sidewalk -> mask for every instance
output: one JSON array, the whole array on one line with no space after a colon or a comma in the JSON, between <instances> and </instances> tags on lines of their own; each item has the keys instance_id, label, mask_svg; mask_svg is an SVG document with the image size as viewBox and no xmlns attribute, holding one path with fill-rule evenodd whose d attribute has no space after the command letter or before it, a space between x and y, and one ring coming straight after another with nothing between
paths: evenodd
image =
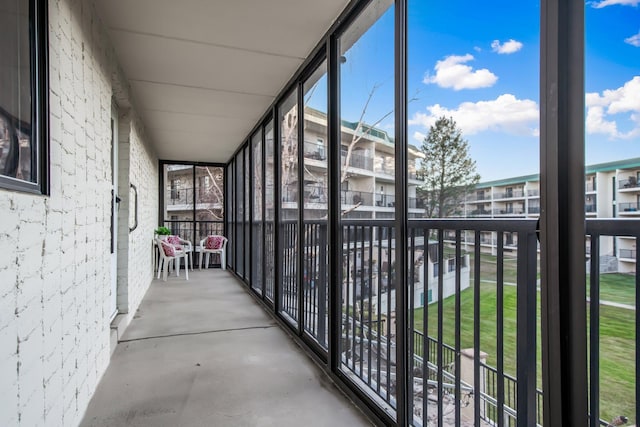
<instances>
[{"instance_id":1,"label":"sidewalk","mask_svg":"<svg viewBox=\"0 0 640 427\"><path fill-rule=\"evenodd\" d=\"M292 341L247 293L230 273L216 269L190 272L190 281L170 276L167 282L154 281L133 321L115 350L109 367L99 385L82 422L82 426L316 426L336 425L363 426L372 424L338 390L325 375Z\"/></svg>"}]
</instances>

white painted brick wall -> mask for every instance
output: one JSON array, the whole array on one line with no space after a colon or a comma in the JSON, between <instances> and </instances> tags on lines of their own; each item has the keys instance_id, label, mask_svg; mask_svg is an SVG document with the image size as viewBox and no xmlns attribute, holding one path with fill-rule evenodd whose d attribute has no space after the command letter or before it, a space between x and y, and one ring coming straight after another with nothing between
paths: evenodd
<instances>
[{"instance_id":1,"label":"white painted brick wall","mask_svg":"<svg viewBox=\"0 0 640 427\"><path fill-rule=\"evenodd\" d=\"M112 96L125 105L135 105L129 97L128 86L115 60L115 54L91 2L79 0L49 0L50 74L50 196L46 197L0 190L0 254L0 294L0 426L74 426L79 423L100 379L107 367L110 355L109 329L111 279L110 258L111 144L110 124ZM120 184L134 183L140 192L138 229L127 234L127 222L123 222L124 267L119 274L125 291L129 316L133 315L152 279L150 242L156 223L158 204L158 181L157 158L151 149L135 111L128 109L131 123L125 154L127 161Z\"/></svg>"}]
</instances>

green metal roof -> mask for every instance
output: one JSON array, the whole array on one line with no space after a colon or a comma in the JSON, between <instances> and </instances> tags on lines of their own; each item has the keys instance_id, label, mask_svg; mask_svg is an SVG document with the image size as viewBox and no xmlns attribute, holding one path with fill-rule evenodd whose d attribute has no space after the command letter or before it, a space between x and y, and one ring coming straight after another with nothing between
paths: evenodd
<instances>
[{"instance_id":1,"label":"green metal roof","mask_svg":"<svg viewBox=\"0 0 640 427\"><path fill-rule=\"evenodd\" d=\"M586 166L585 171L588 174L598 172L615 171L613 170L622 169L636 168L640 167L640 158L631 158L617 161L598 164L590 165Z\"/></svg>"},{"instance_id":2,"label":"green metal roof","mask_svg":"<svg viewBox=\"0 0 640 427\"><path fill-rule=\"evenodd\" d=\"M585 174L591 174L599 172L603 172L614 171L620 169L640 168L640 158L631 158L615 161L585 166ZM526 182L537 182L540 178L539 174L533 174L529 175L520 176L497 180L478 183L475 188L478 189L503 186L509 185L522 184Z\"/></svg>"}]
</instances>

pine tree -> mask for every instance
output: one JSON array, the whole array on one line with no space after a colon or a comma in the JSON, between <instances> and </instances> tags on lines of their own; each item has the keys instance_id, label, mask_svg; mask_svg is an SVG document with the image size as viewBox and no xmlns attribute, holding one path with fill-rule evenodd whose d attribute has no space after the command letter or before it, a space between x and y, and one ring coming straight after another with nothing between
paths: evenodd
<instances>
[{"instance_id":1,"label":"pine tree","mask_svg":"<svg viewBox=\"0 0 640 427\"><path fill-rule=\"evenodd\" d=\"M420 168L420 173L424 181L418 189L418 196L423 199L427 217L448 217L458 213L462 203L464 195L471 190L480 180L480 176L476 171L476 163L469 155L469 146L453 119L442 116L431 127L421 146L421 150L425 155Z\"/></svg>"}]
</instances>

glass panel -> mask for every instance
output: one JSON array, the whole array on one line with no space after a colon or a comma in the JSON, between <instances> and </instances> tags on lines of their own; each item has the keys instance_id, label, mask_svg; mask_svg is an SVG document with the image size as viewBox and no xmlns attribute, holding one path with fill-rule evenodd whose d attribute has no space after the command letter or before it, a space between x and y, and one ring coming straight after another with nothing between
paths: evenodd
<instances>
[{"instance_id":1,"label":"glass panel","mask_svg":"<svg viewBox=\"0 0 640 427\"><path fill-rule=\"evenodd\" d=\"M391 1L379 0L371 2L344 34L339 37L340 60L341 162L340 176L341 190L341 216L343 259L341 289L343 302L341 319L342 335L340 353L342 357L340 368L359 386L390 412L395 412L395 366L391 359L395 350L395 295L393 289L394 244L392 223L388 220L394 216L394 193L394 8Z\"/></svg>"},{"instance_id":2,"label":"glass panel","mask_svg":"<svg viewBox=\"0 0 640 427\"><path fill-rule=\"evenodd\" d=\"M327 112L327 70L326 61L303 84L304 96L304 169L303 195L304 209L303 213L304 223L303 262L303 275L305 331L323 347L327 348L327 326L328 244L328 207Z\"/></svg>"},{"instance_id":3,"label":"glass panel","mask_svg":"<svg viewBox=\"0 0 640 427\"><path fill-rule=\"evenodd\" d=\"M223 226L224 212L224 171L222 167L204 166L196 166L195 189L196 198L195 213L195 239L193 243L197 245L209 235L223 235L224 230ZM219 264L219 257L216 255L210 257L210 261L214 264Z\"/></svg>"},{"instance_id":4,"label":"glass panel","mask_svg":"<svg viewBox=\"0 0 640 427\"><path fill-rule=\"evenodd\" d=\"M194 213L194 195L193 176L194 168L192 165L170 164L165 164L163 170L165 187L164 202L164 225L171 230L171 234L178 235L185 240L194 241L193 229Z\"/></svg>"},{"instance_id":5,"label":"glass panel","mask_svg":"<svg viewBox=\"0 0 640 427\"><path fill-rule=\"evenodd\" d=\"M243 177L244 159L241 151L236 157L235 162L235 207L236 211L235 222L235 240L236 244L235 249L235 256L236 260L235 271L242 278L244 274L244 229L243 225L244 213L244 181Z\"/></svg>"},{"instance_id":6,"label":"glass panel","mask_svg":"<svg viewBox=\"0 0 640 427\"><path fill-rule=\"evenodd\" d=\"M250 229L250 190L251 166L249 158L250 148L248 144L244 150L244 214L243 218L244 224L244 247L246 250L244 257L244 278L249 281L251 267L250 263L251 261L249 249L251 247L250 236L251 238Z\"/></svg>"},{"instance_id":7,"label":"glass panel","mask_svg":"<svg viewBox=\"0 0 640 427\"><path fill-rule=\"evenodd\" d=\"M32 124L32 91L30 41L30 1L26 0L2 1L2 11L0 15L0 58L2 58L2 72L0 72L0 175L30 182L37 182L36 150L32 138L33 133Z\"/></svg>"},{"instance_id":8,"label":"glass panel","mask_svg":"<svg viewBox=\"0 0 640 427\"><path fill-rule=\"evenodd\" d=\"M513 231L510 225L496 225L500 232L483 230L471 221L465 222L464 217L505 218L537 218L539 214L539 136L540 4L538 0L484 4L459 1L426 4L419 0L408 0L408 146L405 153L408 164L408 203L409 225L408 270L410 346L410 383L413 424L425 426L442 417L445 425L473 420L474 402L482 408L477 425L516 425L516 339L519 333L516 320L517 286L519 266L535 265L537 253L518 247L518 238L529 238ZM458 217L471 231L455 223L458 229L448 229L415 219ZM481 352L487 355L480 359L481 383L474 386L473 370L467 369ZM443 390L440 400L422 399L432 389ZM474 298L479 300L479 312L474 313ZM474 338L479 338L479 348L474 348ZM474 314L482 320L474 325Z\"/></svg>"},{"instance_id":9,"label":"glass panel","mask_svg":"<svg viewBox=\"0 0 640 427\"><path fill-rule=\"evenodd\" d=\"M585 169L585 213L588 218L600 218L612 232L620 219L638 220L640 212L640 161L640 25L640 9L637 1L593 1L585 4ZM597 387L590 391L590 412L603 425L621 423L620 415L625 416L627 425L637 425L640 421L639 391L640 371L637 365L640 337L633 308L638 300L638 287L637 240L611 232L611 236L591 237L586 241L587 293L591 302L588 306L590 336L589 343L590 359L598 361L598 366L590 367L590 387ZM600 257L599 261L591 252L591 243L597 245ZM599 265L598 275L594 274L592 263Z\"/></svg>"},{"instance_id":10,"label":"glass panel","mask_svg":"<svg viewBox=\"0 0 640 427\"><path fill-rule=\"evenodd\" d=\"M251 146L253 162L252 198L253 205L251 222L252 226L252 265L251 284L253 289L261 294L263 281L262 277L263 271L263 247L264 243L263 228L263 203L264 191L263 186L262 135L262 131L258 131L251 139Z\"/></svg>"},{"instance_id":11,"label":"glass panel","mask_svg":"<svg viewBox=\"0 0 640 427\"><path fill-rule=\"evenodd\" d=\"M298 126L297 91L292 91L278 108L278 118L280 129L281 179L281 210L279 222L281 252L281 280L278 284L280 288L280 304L281 310L292 324L297 324L298 316L297 293L297 266L298 244L297 234L299 201L298 192Z\"/></svg>"},{"instance_id":12,"label":"glass panel","mask_svg":"<svg viewBox=\"0 0 640 427\"><path fill-rule=\"evenodd\" d=\"M265 276L265 295L268 301L273 302L274 295L275 273L275 243L274 239L275 229L275 161L274 153L275 149L274 134L274 124L272 119L265 127L265 225L265 241L264 254Z\"/></svg>"}]
</instances>

